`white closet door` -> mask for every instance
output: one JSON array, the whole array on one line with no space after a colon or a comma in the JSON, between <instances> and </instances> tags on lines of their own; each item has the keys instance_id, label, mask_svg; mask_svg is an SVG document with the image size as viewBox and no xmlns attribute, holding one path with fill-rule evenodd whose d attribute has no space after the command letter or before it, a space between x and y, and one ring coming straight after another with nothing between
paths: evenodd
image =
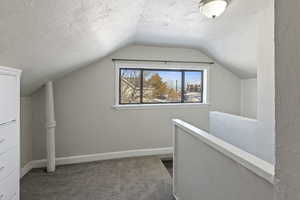
<instances>
[{"instance_id":1,"label":"white closet door","mask_svg":"<svg viewBox=\"0 0 300 200\"><path fill-rule=\"evenodd\" d=\"M17 107L17 101L16 103L17 97L17 79L15 76L5 75L1 75L0 73L0 125L16 119Z\"/></svg>"}]
</instances>

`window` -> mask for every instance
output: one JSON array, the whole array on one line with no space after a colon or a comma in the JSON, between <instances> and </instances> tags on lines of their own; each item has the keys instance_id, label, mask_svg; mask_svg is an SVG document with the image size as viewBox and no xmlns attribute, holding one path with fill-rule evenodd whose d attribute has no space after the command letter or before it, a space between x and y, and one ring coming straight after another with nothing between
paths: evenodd
<instances>
[{"instance_id":1,"label":"window","mask_svg":"<svg viewBox=\"0 0 300 200\"><path fill-rule=\"evenodd\" d=\"M119 68L119 104L148 104L181 103L203 103L204 95L204 70L193 70L171 69L126 68Z\"/></svg>"}]
</instances>

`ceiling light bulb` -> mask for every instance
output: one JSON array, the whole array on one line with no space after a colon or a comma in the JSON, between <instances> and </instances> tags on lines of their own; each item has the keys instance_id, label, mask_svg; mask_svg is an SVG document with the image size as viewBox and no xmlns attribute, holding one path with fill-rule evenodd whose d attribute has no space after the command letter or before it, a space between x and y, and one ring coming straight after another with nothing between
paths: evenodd
<instances>
[{"instance_id":1,"label":"ceiling light bulb","mask_svg":"<svg viewBox=\"0 0 300 200\"><path fill-rule=\"evenodd\" d=\"M202 0L200 3L200 12L204 15L209 18L215 18L220 16L226 9L228 5L228 0Z\"/></svg>"}]
</instances>

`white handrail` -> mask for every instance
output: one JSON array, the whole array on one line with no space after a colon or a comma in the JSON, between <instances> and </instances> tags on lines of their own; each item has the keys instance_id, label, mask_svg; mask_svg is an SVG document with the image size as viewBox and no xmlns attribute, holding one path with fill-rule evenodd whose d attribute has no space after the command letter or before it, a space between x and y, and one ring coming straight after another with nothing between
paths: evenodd
<instances>
[{"instance_id":1,"label":"white handrail","mask_svg":"<svg viewBox=\"0 0 300 200\"><path fill-rule=\"evenodd\" d=\"M196 127L181 120L177 119L173 119L173 124L181 129L185 132L190 134L203 142L221 153L235 161L257 175L263 178L272 184L274 184L274 180L275 170L274 165L271 164L253 155L234 146Z\"/></svg>"},{"instance_id":2,"label":"white handrail","mask_svg":"<svg viewBox=\"0 0 300 200\"><path fill-rule=\"evenodd\" d=\"M233 118L244 120L250 121L257 122L257 119L250 118L238 115L236 115L228 113L216 111L210 111L210 113L217 114L230 117Z\"/></svg>"}]
</instances>

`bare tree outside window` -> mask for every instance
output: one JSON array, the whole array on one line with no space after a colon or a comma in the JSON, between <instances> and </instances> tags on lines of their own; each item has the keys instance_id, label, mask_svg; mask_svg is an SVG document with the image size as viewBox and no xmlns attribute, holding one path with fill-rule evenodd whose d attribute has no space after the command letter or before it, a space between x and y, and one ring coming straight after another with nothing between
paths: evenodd
<instances>
[{"instance_id":1,"label":"bare tree outside window","mask_svg":"<svg viewBox=\"0 0 300 200\"><path fill-rule=\"evenodd\" d=\"M151 102L155 103L164 102L181 102L181 72L179 71L146 71L145 69L144 73L143 96L143 102Z\"/></svg>"},{"instance_id":2,"label":"bare tree outside window","mask_svg":"<svg viewBox=\"0 0 300 200\"><path fill-rule=\"evenodd\" d=\"M125 104L138 103L140 102L140 96L141 84L140 86L141 80L141 72L140 70L122 69L120 72L120 91L122 95L121 96L120 102Z\"/></svg>"}]
</instances>

